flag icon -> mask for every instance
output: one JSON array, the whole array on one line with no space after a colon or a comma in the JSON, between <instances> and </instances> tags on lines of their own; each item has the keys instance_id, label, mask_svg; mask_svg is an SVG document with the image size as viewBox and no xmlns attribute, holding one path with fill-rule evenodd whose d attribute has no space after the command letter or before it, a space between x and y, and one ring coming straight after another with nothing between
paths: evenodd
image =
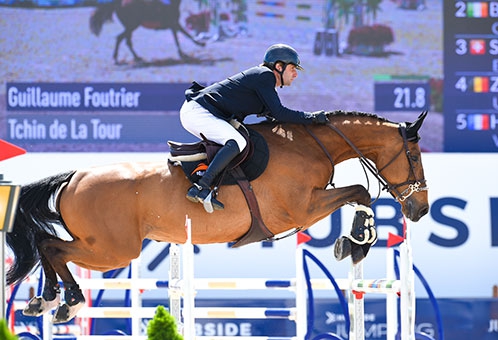
<instances>
[{"instance_id":1,"label":"flag icon","mask_svg":"<svg viewBox=\"0 0 498 340\"><path fill-rule=\"evenodd\" d=\"M483 18L488 17L488 3L486 2L468 2L467 5L467 17L474 18Z\"/></svg>"},{"instance_id":2,"label":"flag icon","mask_svg":"<svg viewBox=\"0 0 498 340\"><path fill-rule=\"evenodd\" d=\"M489 114L471 114L467 116L468 129L471 130L489 130L490 128L490 119Z\"/></svg>"},{"instance_id":3,"label":"flag icon","mask_svg":"<svg viewBox=\"0 0 498 340\"><path fill-rule=\"evenodd\" d=\"M474 77L473 80L473 91L478 93L485 92L489 92L489 77Z\"/></svg>"},{"instance_id":4,"label":"flag icon","mask_svg":"<svg viewBox=\"0 0 498 340\"><path fill-rule=\"evenodd\" d=\"M469 44L470 46L470 54L477 55L484 55L486 52L486 45L484 40L482 39L471 39Z\"/></svg>"}]
</instances>

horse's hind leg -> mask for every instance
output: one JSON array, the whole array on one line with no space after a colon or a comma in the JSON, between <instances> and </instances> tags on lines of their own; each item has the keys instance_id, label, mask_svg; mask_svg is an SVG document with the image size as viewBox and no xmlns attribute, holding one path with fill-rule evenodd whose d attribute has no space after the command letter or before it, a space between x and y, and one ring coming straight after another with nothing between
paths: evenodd
<instances>
[{"instance_id":1,"label":"horse's hind leg","mask_svg":"<svg viewBox=\"0 0 498 340\"><path fill-rule=\"evenodd\" d=\"M200 46L204 47L206 42L198 41L187 32L183 27L179 25L177 30L181 32L193 42L197 45Z\"/></svg>"},{"instance_id":2,"label":"horse's hind leg","mask_svg":"<svg viewBox=\"0 0 498 340\"><path fill-rule=\"evenodd\" d=\"M70 242L59 240L51 239L43 241L40 247L40 250L48 263L47 269L49 268L47 277L49 278L51 282L49 286L45 285L44 292L47 290L47 296L50 296L50 287L56 279L56 275L59 275L63 283L65 292L64 296L65 304L59 305L53 316L53 322L54 324L67 322L76 316L77 312L85 305L85 299L83 294L66 264L64 247L68 247Z\"/></svg>"},{"instance_id":3,"label":"horse's hind leg","mask_svg":"<svg viewBox=\"0 0 498 340\"><path fill-rule=\"evenodd\" d=\"M174 39L177 49L179 55L181 59L187 59L190 57L182 51L180 46L178 37L177 32L175 29L172 29L172 31Z\"/></svg>"},{"instance_id":4,"label":"horse's hind leg","mask_svg":"<svg viewBox=\"0 0 498 340\"><path fill-rule=\"evenodd\" d=\"M58 306L60 302L60 287L57 281L56 273L43 255L41 257L41 264L45 274L45 279L43 291L41 296L36 296L31 299L28 304L23 311L24 315L37 317Z\"/></svg>"},{"instance_id":5,"label":"horse's hind leg","mask_svg":"<svg viewBox=\"0 0 498 340\"><path fill-rule=\"evenodd\" d=\"M187 59L191 58L191 57L184 53L181 49L178 37L177 31L179 31L186 35L191 40L196 44L201 46L205 46L205 43L203 42L196 41L191 35L180 26L172 28L172 31L174 39L177 49L179 55L181 59Z\"/></svg>"}]
</instances>

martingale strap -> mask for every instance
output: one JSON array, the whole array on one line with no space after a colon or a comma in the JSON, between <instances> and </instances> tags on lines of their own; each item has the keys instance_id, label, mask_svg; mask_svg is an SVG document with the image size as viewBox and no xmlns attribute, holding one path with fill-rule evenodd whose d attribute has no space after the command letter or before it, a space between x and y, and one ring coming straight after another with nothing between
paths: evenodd
<instances>
[{"instance_id":1,"label":"martingale strap","mask_svg":"<svg viewBox=\"0 0 498 340\"><path fill-rule=\"evenodd\" d=\"M232 174L236 180L243 193L250 210L251 216L251 225L249 231L233 244L231 247L235 248L255 242L264 241L269 241L275 236L266 226L263 220L256 197L249 182L240 167L237 167L231 170Z\"/></svg>"}]
</instances>

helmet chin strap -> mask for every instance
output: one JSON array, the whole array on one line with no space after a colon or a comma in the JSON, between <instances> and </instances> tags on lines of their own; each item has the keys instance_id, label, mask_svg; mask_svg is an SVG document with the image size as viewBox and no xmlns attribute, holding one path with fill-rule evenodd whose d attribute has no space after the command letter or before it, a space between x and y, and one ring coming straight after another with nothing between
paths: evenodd
<instances>
[{"instance_id":1,"label":"helmet chin strap","mask_svg":"<svg viewBox=\"0 0 498 340\"><path fill-rule=\"evenodd\" d=\"M277 71L279 70L275 68L275 70L279 73L281 82L280 88L283 88L284 84L283 73L284 73L286 68L288 64L283 64L282 71Z\"/></svg>"}]
</instances>

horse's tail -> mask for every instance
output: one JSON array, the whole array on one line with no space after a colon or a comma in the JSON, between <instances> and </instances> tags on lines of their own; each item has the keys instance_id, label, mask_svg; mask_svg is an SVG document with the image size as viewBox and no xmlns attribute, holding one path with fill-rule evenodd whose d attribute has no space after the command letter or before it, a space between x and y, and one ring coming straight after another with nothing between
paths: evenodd
<instances>
[{"instance_id":1,"label":"horse's tail","mask_svg":"<svg viewBox=\"0 0 498 340\"><path fill-rule=\"evenodd\" d=\"M14 257L13 262L6 275L7 285L19 283L29 275L35 267L40 264L40 254L38 248L38 244L43 240L49 238L57 238L57 235L54 224L62 224L60 214L53 209L50 204L53 196L64 182L69 181L75 171L69 171L26 185L22 187L18 203L18 209L15 218L12 232L6 234L6 240L8 245L11 249Z\"/></svg>"},{"instance_id":2,"label":"horse's tail","mask_svg":"<svg viewBox=\"0 0 498 340\"><path fill-rule=\"evenodd\" d=\"M114 12L116 7L115 2L110 2L108 3L101 4L92 12L89 23L91 32L95 35L99 36L102 30L102 28L105 22L112 22L112 16Z\"/></svg>"}]
</instances>

